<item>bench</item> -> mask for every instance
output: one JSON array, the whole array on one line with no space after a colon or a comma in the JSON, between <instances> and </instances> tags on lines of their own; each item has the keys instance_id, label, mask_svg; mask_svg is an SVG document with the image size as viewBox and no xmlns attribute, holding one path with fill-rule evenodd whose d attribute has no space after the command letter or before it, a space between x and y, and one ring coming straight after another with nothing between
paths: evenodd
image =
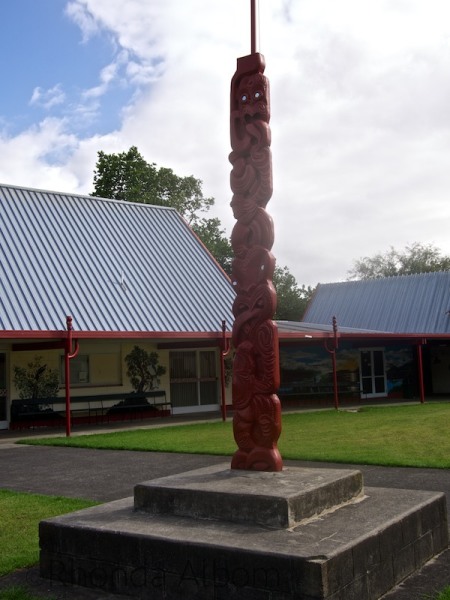
<instances>
[{"instance_id":1,"label":"bench","mask_svg":"<svg viewBox=\"0 0 450 600\"><path fill-rule=\"evenodd\" d=\"M148 392L84 395L71 397L71 420L72 424L88 423L101 424L108 422L171 416L171 403L167 401L165 390L153 390ZM65 397L56 397L58 398L23 399L13 400L11 404L11 429L19 429L33 427L39 427L62 426L65 422L66 410Z\"/></svg>"}]
</instances>

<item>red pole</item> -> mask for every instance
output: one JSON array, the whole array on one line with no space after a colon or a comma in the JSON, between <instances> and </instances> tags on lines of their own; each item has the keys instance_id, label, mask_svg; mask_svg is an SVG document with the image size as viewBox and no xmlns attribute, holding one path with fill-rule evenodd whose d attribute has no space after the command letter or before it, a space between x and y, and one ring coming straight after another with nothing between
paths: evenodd
<instances>
[{"instance_id":1,"label":"red pole","mask_svg":"<svg viewBox=\"0 0 450 600\"><path fill-rule=\"evenodd\" d=\"M256 0L251 0L251 54L257 53L257 15Z\"/></svg>"},{"instance_id":2,"label":"red pole","mask_svg":"<svg viewBox=\"0 0 450 600\"><path fill-rule=\"evenodd\" d=\"M67 331L67 338L65 350L65 397L66 419L66 437L70 437L71 433L71 417L70 394L70 358L69 358L72 347L72 319L71 315L66 317Z\"/></svg>"},{"instance_id":3,"label":"red pole","mask_svg":"<svg viewBox=\"0 0 450 600\"><path fill-rule=\"evenodd\" d=\"M334 339L334 347L332 355L333 367L333 372L334 394L334 401L335 409L339 409L338 386L337 375L336 352L338 345L338 339L337 334L338 330L337 325L337 320L335 316L333 316L332 323L333 327Z\"/></svg>"},{"instance_id":4,"label":"red pole","mask_svg":"<svg viewBox=\"0 0 450 600\"><path fill-rule=\"evenodd\" d=\"M339 409L338 387L337 374L336 356L336 352L335 349L332 353L333 378L334 400L334 405L336 410Z\"/></svg>"},{"instance_id":5,"label":"red pole","mask_svg":"<svg viewBox=\"0 0 450 600\"><path fill-rule=\"evenodd\" d=\"M423 371L423 364L422 347L422 343L424 342L420 342L417 347L418 355L418 364L419 380L420 402L424 404L425 398L424 382Z\"/></svg>"},{"instance_id":6,"label":"red pole","mask_svg":"<svg viewBox=\"0 0 450 600\"><path fill-rule=\"evenodd\" d=\"M339 406L338 387L337 372L336 351L338 347L338 334L337 321L335 315L332 320L334 338L333 339L333 347L331 350L328 346L327 340L324 340L324 346L327 351L331 354L332 360L333 381L333 385L334 405L337 410Z\"/></svg>"},{"instance_id":7,"label":"red pole","mask_svg":"<svg viewBox=\"0 0 450 600\"><path fill-rule=\"evenodd\" d=\"M225 423L227 417L226 398L225 373L225 358L229 352L230 348L229 343L227 346L226 335L226 323L224 319L222 322L222 342L220 354L221 382L221 409L222 419Z\"/></svg>"},{"instance_id":8,"label":"red pole","mask_svg":"<svg viewBox=\"0 0 450 600\"><path fill-rule=\"evenodd\" d=\"M67 333L67 337L65 349L65 393L66 415L66 436L70 438L71 432L71 417L70 394L70 359L74 358L77 356L79 349L79 343L76 341L74 350L72 351L73 342L72 337L73 328L71 315L66 317Z\"/></svg>"}]
</instances>

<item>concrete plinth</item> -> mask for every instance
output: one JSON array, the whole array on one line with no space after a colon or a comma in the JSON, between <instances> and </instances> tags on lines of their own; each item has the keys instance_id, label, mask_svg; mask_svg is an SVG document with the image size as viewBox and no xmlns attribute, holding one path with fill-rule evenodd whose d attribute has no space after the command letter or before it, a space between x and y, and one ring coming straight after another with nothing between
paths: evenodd
<instances>
[{"instance_id":1,"label":"concrete plinth","mask_svg":"<svg viewBox=\"0 0 450 600\"><path fill-rule=\"evenodd\" d=\"M262 600L375 600L449 545L445 495L439 493L372 488L361 489L360 473L354 471L290 469L277 474L231 471L224 465L136 485L135 497L114 502L45 521L40 524L41 572L43 577L147 599ZM335 493L340 498L336 506L330 506L329 499ZM311 510L313 499L319 510ZM239 501L244 517L239 517Z\"/></svg>"},{"instance_id":2,"label":"concrete plinth","mask_svg":"<svg viewBox=\"0 0 450 600\"><path fill-rule=\"evenodd\" d=\"M161 478L135 486L134 492L135 508L154 514L169 514L204 519L209 519L262 525L267 527L288 528L306 519L359 498L363 492L363 480L361 472L356 470L312 469L301 468L287 469L280 473L232 470L222 466L208 467L184 474Z\"/></svg>"}]
</instances>

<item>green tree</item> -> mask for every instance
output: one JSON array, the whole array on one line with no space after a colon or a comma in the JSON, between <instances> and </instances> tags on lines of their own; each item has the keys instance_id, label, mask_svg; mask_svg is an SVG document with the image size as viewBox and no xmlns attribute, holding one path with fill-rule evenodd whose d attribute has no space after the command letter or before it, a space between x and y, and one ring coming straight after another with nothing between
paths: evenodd
<instances>
[{"instance_id":1,"label":"green tree","mask_svg":"<svg viewBox=\"0 0 450 600\"><path fill-rule=\"evenodd\" d=\"M59 389L59 378L57 370L50 369L47 365L42 363L42 356L36 356L33 361L29 362L26 368L17 366L14 367L14 384L19 391L19 398L24 399L52 398L57 397Z\"/></svg>"},{"instance_id":2,"label":"green tree","mask_svg":"<svg viewBox=\"0 0 450 600\"><path fill-rule=\"evenodd\" d=\"M169 206L176 209L186 220L227 274L231 274L232 247L218 218L207 218L203 216L214 204L214 198L204 198L202 190L202 181L191 176L187 177L179 177L171 169L162 167L158 169L154 163L148 163L134 145L126 152L115 154L107 154L102 151L98 152L98 159L94 173L94 189L93 196L163 206Z\"/></svg>"},{"instance_id":3,"label":"green tree","mask_svg":"<svg viewBox=\"0 0 450 600\"><path fill-rule=\"evenodd\" d=\"M273 281L277 294L277 307L275 319L280 320L285 320L300 321L306 309L308 303L314 291L312 287L303 285L299 287L295 278L290 272L287 266L283 267L276 267L274 274Z\"/></svg>"},{"instance_id":4,"label":"green tree","mask_svg":"<svg viewBox=\"0 0 450 600\"><path fill-rule=\"evenodd\" d=\"M233 256L233 250L230 242L218 218L201 219L201 220L193 226L193 229L198 236L227 274L231 276L231 268Z\"/></svg>"},{"instance_id":5,"label":"green tree","mask_svg":"<svg viewBox=\"0 0 450 600\"><path fill-rule=\"evenodd\" d=\"M389 250L383 254L379 253L371 257L364 257L355 261L353 267L348 273L348 280L373 279L401 275L407 275L430 272L443 271L450 270L450 256L443 256L440 250L431 244L423 244L417 242L406 246L404 250L398 250L391 246Z\"/></svg>"},{"instance_id":6,"label":"green tree","mask_svg":"<svg viewBox=\"0 0 450 600\"><path fill-rule=\"evenodd\" d=\"M136 146L132 146L127 152L107 154L102 151L98 152L98 159L94 173L94 189L93 196L164 206L174 207L187 221L191 226L199 222L201 213L208 211L214 203L214 198L204 198L202 190L202 181L191 176L185 177L178 177L171 169L162 167L158 169L154 163L148 163L139 152Z\"/></svg>"},{"instance_id":7,"label":"green tree","mask_svg":"<svg viewBox=\"0 0 450 600\"><path fill-rule=\"evenodd\" d=\"M166 368L158 363L159 359L157 352L148 352L144 349L136 345L130 353L124 358L127 366L127 374L133 387L137 393L140 393L158 388L160 384L160 377L165 374Z\"/></svg>"}]
</instances>

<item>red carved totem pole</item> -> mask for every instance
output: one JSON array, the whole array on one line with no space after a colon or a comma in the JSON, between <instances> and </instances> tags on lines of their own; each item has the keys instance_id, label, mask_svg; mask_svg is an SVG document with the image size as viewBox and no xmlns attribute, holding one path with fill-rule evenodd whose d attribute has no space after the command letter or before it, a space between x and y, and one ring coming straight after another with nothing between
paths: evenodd
<instances>
[{"instance_id":1,"label":"red carved totem pole","mask_svg":"<svg viewBox=\"0 0 450 600\"><path fill-rule=\"evenodd\" d=\"M230 126L232 152L229 157L232 167L230 179L233 196L231 204L236 222L232 232L231 241L234 253L232 276L236 297L233 307L234 321L232 335L235 352L233 375L234 436L238 446L231 463L231 468L264 471L281 471L283 466L277 443L281 430L281 406L276 392L279 386L279 351L277 329L272 319L276 309L276 292L272 282L275 265L275 259L271 252L274 240L274 229L272 220L265 208L272 195L272 180L269 86L268 79L264 76L265 58L255 50L255 0L251 0L252 10L252 54L238 59L236 72L231 83L231 103Z\"/></svg>"}]
</instances>

